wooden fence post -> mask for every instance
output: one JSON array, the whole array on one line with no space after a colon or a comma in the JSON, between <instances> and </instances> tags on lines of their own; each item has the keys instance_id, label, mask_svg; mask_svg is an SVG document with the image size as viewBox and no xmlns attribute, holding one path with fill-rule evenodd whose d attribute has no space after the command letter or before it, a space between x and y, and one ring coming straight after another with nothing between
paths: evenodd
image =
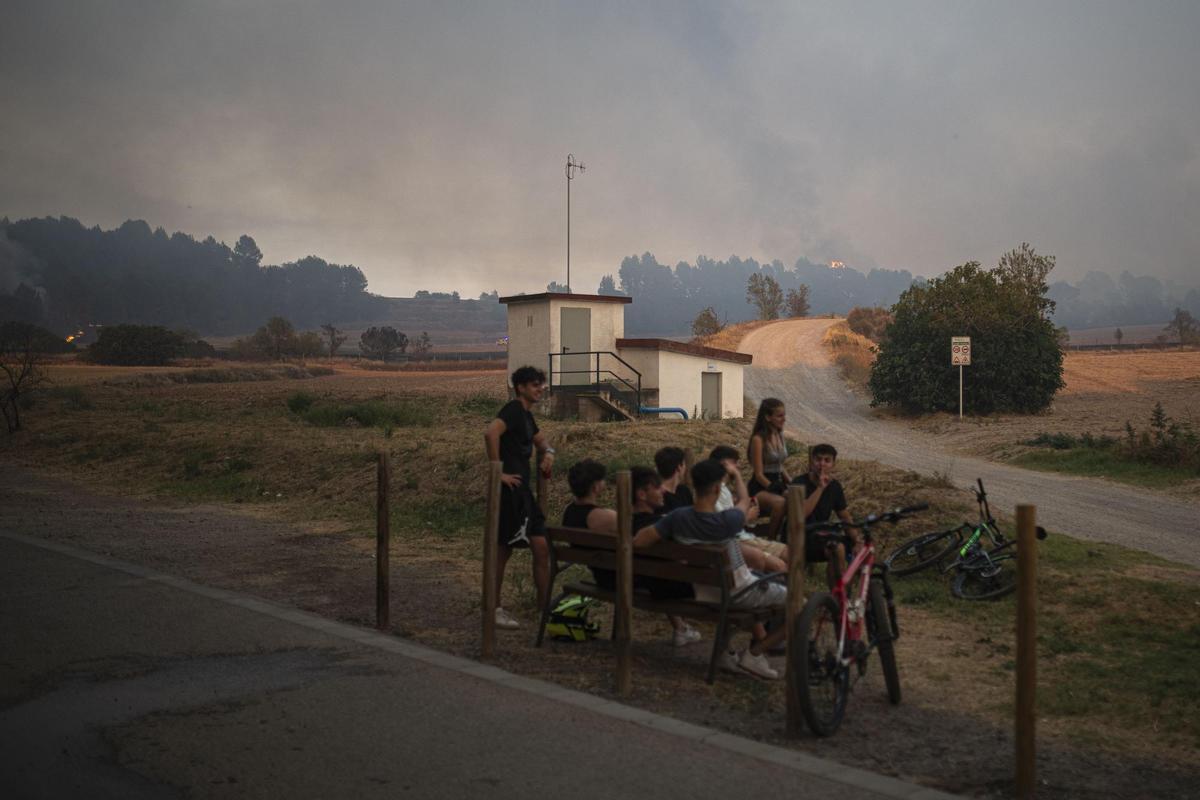
<instances>
[{"instance_id":1,"label":"wooden fence post","mask_svg":"<svg viewBox=\"0 0 1200 800\"><path fill-rule=\"evenodd\" d=\"M807 658L807 642L799 641L794 628L802 612L805 600L805 521L803 510L806 492L802 486L790 486L786 495L787 509L787 539L789 551L788 578L788 596L786 610L787 649L786 666L786 732L788 736L799 736L803 728L803 722L798 690L799 673L798 669L799 659Z\"/></svg>"},{"instance_id":2,"label":"wooden fence post","mask_svg":"<svg viewBox=\"0 0 1200 800\"><path fill-rule=\"evenodd\" d=\"M1036 528L1036 506L1017 505L1017 589L1016 712L1015 716L1016 738L1016 797L1025 800L1034 797L1036 792L1036 756L1035 735L1036 713L1036 591L1037 569Z\"/></svg>"},{"instance_id":3,"label":"wooden fence post","mask_svg":"<svg viewBox=\"0 0 1200 800\"><path fill-rule=\"evenodd\" d=\"M490 462L487 495L487 508L484 528L482 594L482 635L481 658L486 660L492 658L495 652L495 615L498 602L497 592L498 566L498 544L502 464L498 461Z\"/></svg>"},{"instance_id":4,"label":"wooden fence post","mask_svg":"<svg viewBox=\"0 0 1200 800\"><path fill-rule=\"evenodd\" d=\"M377 630L385 631L390 628L390 506L389 502L390 480L390 463L387 453L381 451L378 455L377 474L377 503L376 602Z\"/></svg>"},{"instance_id":5,"label":"wooden fence post","mask_svg":"<svg viewBox=\"0 0 1200 800\"><path fill-rule=\"evenodd\" d=\"M632 515L631 474L629 470L621 470L616 474L618 524L616 553L617 559L617 599L615 614L617 662L616 689L618 696L627 697L631 690L631 638L633 581L632 570Z\"/></svg>"}]
</instances>

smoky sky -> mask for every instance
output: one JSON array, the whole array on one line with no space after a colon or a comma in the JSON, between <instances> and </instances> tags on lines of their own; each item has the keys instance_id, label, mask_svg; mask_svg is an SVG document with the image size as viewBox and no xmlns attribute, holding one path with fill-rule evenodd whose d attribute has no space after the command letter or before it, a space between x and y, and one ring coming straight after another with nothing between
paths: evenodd
<instances>
[{"instance_id":1,"label":"smoky sky","mask_svg":"<svg viewBox=\"0 0 1200 800\"><path fill-rule=\"evenodd\" d=\"M362 267L376 292L410 295L415 289L534 291L565 277L566 155L572 153L588 167L572 184L572 285L586 292L629 255L650 251L664 264L703 256L828 261L933 275L971 259L991 263L1024 240L1059 259L1053 279L1077 280L1090 270L1145 274L1194 285L1200 255L1200 3L631 3L187 2L6 2L0 30L0 216L66 215L108 228L129 218L230 242L249 232L273 264L312 254Z\"/></svg>"}]
</instances>

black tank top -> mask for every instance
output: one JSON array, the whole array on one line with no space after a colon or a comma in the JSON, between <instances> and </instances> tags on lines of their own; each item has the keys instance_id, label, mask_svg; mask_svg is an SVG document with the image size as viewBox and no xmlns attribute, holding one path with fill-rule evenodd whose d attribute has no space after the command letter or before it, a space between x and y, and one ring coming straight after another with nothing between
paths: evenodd
<instances>
[{"instance_id":1,"label":"black tank top","mask_svg":"<svg viewBox=\"0 0 1200 800\"><path fill-rule=\"evenodd\" d=\"M564 509L562 523L564 527L587 529L587 522L588 516L597 506L590 504L580 504L573 502Z\"/></svg>"}]
</instances>

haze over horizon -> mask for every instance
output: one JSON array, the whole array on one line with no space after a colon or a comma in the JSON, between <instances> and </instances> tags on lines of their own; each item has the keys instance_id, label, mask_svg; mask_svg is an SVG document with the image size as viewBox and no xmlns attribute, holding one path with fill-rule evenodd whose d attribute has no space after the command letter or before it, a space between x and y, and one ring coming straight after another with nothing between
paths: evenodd
<instances>
[{"instance_id":1,"label":"haze over horizon","mask_svg":"<svg viewBox=\"0 0 1200 800\"><path fill-rule=\"evenodd\" d=\"M109 229L130 218L231 243L249 232L272 264L312 255L363 269L377 294L411 295L415 290L533 292L565 277L565 158L570 151L588 166L572 185L572 285L593 292L602 274L616 274L623 257L649 251L666 265L698 256L843 262L862 271L881 266L931 276L971 259L989 264L1024 240L1059 260L1051 279L1077 281L1089 271L1130 272L1193 285L1200 262L1200 94L1194 86L1200 71L1200 5L1187 3L913 4L726 6L715 4L432 4L265 2L74 4L17 0L0 26L0 217L71 216Z\"/></svg>"}]
</instances>

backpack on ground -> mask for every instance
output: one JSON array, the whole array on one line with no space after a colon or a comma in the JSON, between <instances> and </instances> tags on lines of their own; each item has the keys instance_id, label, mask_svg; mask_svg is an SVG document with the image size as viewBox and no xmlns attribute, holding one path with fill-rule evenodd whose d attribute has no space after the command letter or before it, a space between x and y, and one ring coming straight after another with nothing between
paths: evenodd
<instances>
[{"instance_id":1,"label":"backpack on ground","mask_svg":"<svg viewBox=\"0 0 1200 800\"><path fill-rule=\"evenodd\" d=\"M573 594L568 594L560 597L551 612L545 633L554 639L580 642L589 640L598 635L600 626L597 622L589 621L588 616L590 609L599 604L597 600Z\"/></svg>"}]
</instances>

